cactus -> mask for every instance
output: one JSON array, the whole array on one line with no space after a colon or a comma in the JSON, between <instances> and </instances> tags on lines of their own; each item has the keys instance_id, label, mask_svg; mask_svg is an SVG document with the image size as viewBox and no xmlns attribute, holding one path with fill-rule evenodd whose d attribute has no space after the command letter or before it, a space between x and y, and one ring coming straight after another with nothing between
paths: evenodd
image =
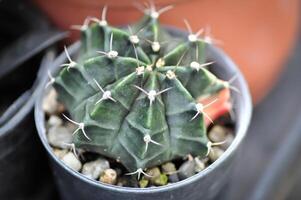
<instances>
[{"instance_id":1,"label":"cactus","mask_svg":"<svg viewBox=\"0 0 301 200\"><path fill-rule=\"evenodd\" d=\"M213 145L208 139L206 133L205 119L211 119L204 110L217 101L217 98L205 105L196 101L200 97L204 98L214 96L224 89L229 87L229 83L219 79L206 68L213 63L206 62L205 51L208 40L201 36L201 31L189 34L186 38L172 36L160 25L158 19L160 14L169 9L167 7L157 11L153 7L146 10L143 18L137 23L128 28L123 29L109 26L105 18L106 8L104 9L102 19L87 18L83 26L74 28L79 28L81 32L81 49L77 58L76 62L71 59L66 49L65 50L69 61L55 78L53 85L59 95L59 99L66 107L70 115L69 121L77 125L73 138L74 146L115 159L123 164L131 174L144 173L143 170L186 155L205 156Z\"/></svg>"}]
</instances>

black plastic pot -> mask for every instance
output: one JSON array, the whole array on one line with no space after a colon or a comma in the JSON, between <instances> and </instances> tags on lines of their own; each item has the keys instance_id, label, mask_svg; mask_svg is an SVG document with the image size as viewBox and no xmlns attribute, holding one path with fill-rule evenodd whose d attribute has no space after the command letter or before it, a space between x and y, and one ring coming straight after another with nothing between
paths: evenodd
<instances>
[{"instance_id":1,"label":"black plastic pot","mask_svg":"<svg viewBox=\"0 0 301 200\"><path fill-rule=\"evenodd\" d=\"M1 95L0 100L0 200L39 200L56 199L56 194L53 179L48 165L45 152L37 135L34 123L33 108L36 97L41 91L39 82L41 77L42 71L54 59L54 54L50 52L46 55L41 64L41 59L47 49L52 46L60 40L66 37L66 33L57 30L51 27L47 21L29 2L17 0L3 0L0 4L0 75L0 91Z\"/></svg>"},{"instance_id":2,"label":"black plastic pot","mask_svg":"<svg viewBox=\"0 0 301 200\"><path fill-rule=\"evenodd\" d=\"M37 136L34 124L33 107L37 94L41 93L41 85L39 88L39 83L42 70L37 77L37 79L33 87L25 92L13 103L9 107L0 117L0 195L0 199L19 200L48 199L52 199L55 197L54 186L47 162L46 156L41 144ZM41 66L41 70L45 67L44 66L52 60L47 57L46 58Z\"/></svg>"},{"instance_id":3,"label":"black plastic pot","mask_svg":"<svg viewBox=\"0 0 301 200\"><path fill-rule=\"evenodd\" d=\"M35 109L35 114L36 126L41 140L49 155L54 173L56 181L59 187L61 197L65 200L82 200L87 199L110 200L136 200L140 199L147 200L182 200L213 199L221 190L229 177L229 172L234 162L234 158L245 135L250 121L251 113L251 102L248 88L244 79L234 63L220 50L213 46L209 46L207 51L209 60L214 60L215 64L212 68L215 74L225 80L228 80L236 74L239 76L232 85L241 91L241 95L233 93L235 108L234 112L236 117L236 123L235 138L233 142L223 155L215 162L203 171L191 177L179 182L169 185L159 187L142 189L140 188L131 188L108 185L86 178L78 172L73 171L64 164L53 154L52 150L47 141L45 129L45 115L41 106L44 92L40 94L36 102ZM57 71L59 64L65 62L66 56L62 54L54 61L52 68L53 72ZM79 51L80 43L78 42L71 46L68 51L72 56ZM172 34L180 36L184 36L183 32L176 29L169 29ZM43 80L43 84L46 84L47 80Z\"/></svg>"}]
</instances>

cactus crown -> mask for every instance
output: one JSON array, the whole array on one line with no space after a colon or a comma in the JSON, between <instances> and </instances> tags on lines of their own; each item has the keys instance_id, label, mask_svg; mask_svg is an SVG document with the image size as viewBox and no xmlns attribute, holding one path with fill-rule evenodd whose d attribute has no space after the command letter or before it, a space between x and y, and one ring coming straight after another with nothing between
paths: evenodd
<instances>
[{"instance_id":1,"label":"cactus crown","mask_svg":"<svg viewBox=\"0 0 301 200\"><path fill-rule=\"evenodd\" d=\"M220 80L205 68L212 63L205 63L205 51L207 40L200 37L201 31L195 34L191 32L187 38L178 38L171 35L159 24L158 18L165 8L158 11L149 8L142 19L127 30L109 26L104 17L102 19L88 18L83 26L79 27L82 33L81 42L81 50L75 63L66 52L69 61L55 78L54 86L58 93L60 101L64 103L71 116L70 121L78 126L74 136L74 143L76 147L99 153L119 161L131 172L141 173L145 169L187 154L205 156L210 145L206 135L206 127L204 123L206 105L197 102L197 99L212 96L227 87L227 82Z\"/></svg>"}]
</instances>

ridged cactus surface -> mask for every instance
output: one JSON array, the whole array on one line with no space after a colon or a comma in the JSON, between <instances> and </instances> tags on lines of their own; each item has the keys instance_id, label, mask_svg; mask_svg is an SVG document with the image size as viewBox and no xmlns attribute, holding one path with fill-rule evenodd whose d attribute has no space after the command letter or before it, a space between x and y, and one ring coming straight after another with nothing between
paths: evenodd
<instances>
[{"instance_id":1,"label":"ridged cactus surface","mask_svg":"<svg viewBox=\"0 0 301 200\"><path fill-rule=\"evenodd\" d=\"M208 150L208 141L204 122L206 105L197 102L198 97L210 97L226 87L227 83L219 79L205 68L211 63L206 63L205 56L206 41L194 34L184 38L179 38L172 36L161 27L158 20L159 13L150 10L137 24L123 29L112 27L104 20L88 19L81 29L81 50L74 62L69 56L69 61L55 78L54 86L59 95L59 100L66 106L72 120L78 127L74 135L74 143L76 147L99 153L119 161L131 172L140 171L167 161L190 154L196 156L205 156Z\"/></svg>"}]
</instances>

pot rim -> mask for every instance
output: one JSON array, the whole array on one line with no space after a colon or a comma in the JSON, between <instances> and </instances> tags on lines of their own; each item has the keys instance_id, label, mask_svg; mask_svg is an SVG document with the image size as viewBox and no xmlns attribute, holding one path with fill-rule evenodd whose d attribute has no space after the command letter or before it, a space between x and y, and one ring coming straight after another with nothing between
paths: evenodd
<instances>
[{"instance_id":1,"label":"pot rim","mask_svg":"<svg viewBox=\"0 0 301 200\"><path fill-rule=\"evenodd\" d=\"M35 104L35 120L37 131L43 145L50 156L55 162L67 171L70 175L74 176L88 184L92 185L100 189L110 190L114 192L129 193L147 193L162 192L171 190L191 184L214 172L217 167L221 165L230 157L232 157L235 152L241 143L246 134L251 118L252 106L250 94L247 84L241 72L230 58L220 49L212 45L208 45L208 51L217 55L226 63L227 69L233 71L238 75L236 80L239 84L241 93L239 97L242 103L242 113L237 124L235 137L232 143L222 155L222 156L202 171L188 178L178 182L164 186L145 188L132 188L106 184L86 177L79 172L73 170L67 166L56 156L55 156L51 147L47 140L45 125L45 116L41 106L45 91L40 93ZM64 52L62 52L49 67L52 72L56 71L59 65L63 63L66 59ZM80 49L80 40L67 48L70 55L74 55ZM182 31L176 28L166 28L169 30L183 35ZM48 79L46 78L40 82L43 86L46 85Z\"/></svg>"},{"instance_id":2,"label":"pot rim","mask_svg":"<svg viewBox=\"0 0 301 200\"><path fill-rule=\"evenodd\" d=\"M54 54L53 50L49 49L44 53L45 57L41 60L40 68L37 72L37 77L33 84L31 88L25 91L14 101L12 103L4 112L3 114L7 114L7 118L10 118L5 121L4 125L0 127L0 140L3 136L4 137L28 115L33 108L34 107L37 96L41 93L43 89L40 83L40 80L42 83L45 68L46 68L49 61L47 60L49 56L53 58ZM15 106L17 105L17 111L15 107Z\"/></svg>"}]
</instances>

